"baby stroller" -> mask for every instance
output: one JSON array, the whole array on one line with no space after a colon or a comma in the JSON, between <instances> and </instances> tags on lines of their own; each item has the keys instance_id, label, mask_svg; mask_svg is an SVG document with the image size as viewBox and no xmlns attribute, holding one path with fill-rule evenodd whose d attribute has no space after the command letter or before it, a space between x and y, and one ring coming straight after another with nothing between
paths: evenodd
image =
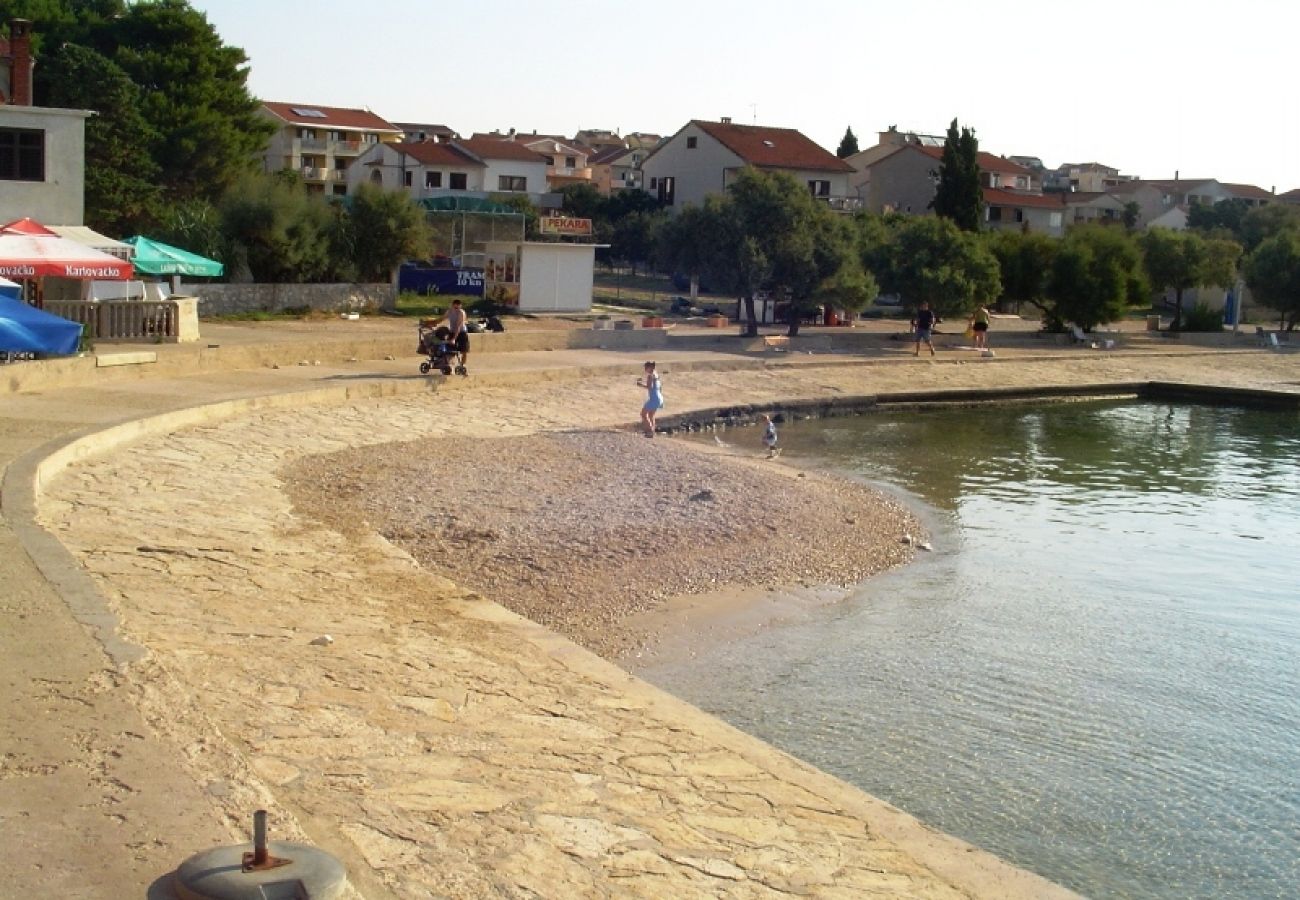
<instances>
[{"instance_id":1,"label":"baby stroller","mask_svg":"<svg viewBox=\"0 0 1300 900\"><path fill-rule=\"evenodd\" d=\"M426 374L435 369L446 375L457 374L466 375L467 371L460 353L450 339L450 329L445 326L434 327L426 322L421 322L419 328L419 341L418 352L429 358L420 364L420 373Z\"/></svg>"}]
</instances>

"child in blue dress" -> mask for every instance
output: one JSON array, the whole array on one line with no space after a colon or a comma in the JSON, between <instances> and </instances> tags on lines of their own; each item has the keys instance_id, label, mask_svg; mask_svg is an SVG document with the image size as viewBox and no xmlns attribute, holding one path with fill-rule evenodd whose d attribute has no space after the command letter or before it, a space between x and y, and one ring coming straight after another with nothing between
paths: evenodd
<instances>
[{"instance_id":1,"label":"child in blue dress","mask_svg":"<svg viewBox=\"0 0 1300 900\"><path fill-rule=\"evenodd\" d=\"M644 364L645 375L644 379L638 378L637 385L647 388L647 398L641 412L641 419L647 437L654 438L656 425L655 420L657 411L663 407L664 403L660 376L656 373L656 362L650 361Z\"/></svg>"}]
</instances>

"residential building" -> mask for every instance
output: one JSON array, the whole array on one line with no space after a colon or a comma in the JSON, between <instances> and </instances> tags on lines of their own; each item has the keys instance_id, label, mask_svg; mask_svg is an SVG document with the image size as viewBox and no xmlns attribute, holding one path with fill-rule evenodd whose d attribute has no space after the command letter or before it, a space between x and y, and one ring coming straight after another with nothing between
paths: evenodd
<instances>
[{"instance_id":1,"label":"residential building","mask_svg":"<svg viewBox=\"0 0 1300 900\"><path fill-rule=\"evenodd\" d=\"M1278 201L1284 203L1291 205L1300 205L1300 188L1296 188L1276 196Z\"/></svg>"},{"instance_id":2,"label":"residential building","mask_svg":"<svg viewBox=\"0 0 1300 900\"><path fill-rule=\"evenodd\" d=\"M624 141L629 148L648 152L654 150L663 139L662 136L650 133L634 132L624 136Z\"/></svg>"},{"instance_id":3,"label":"residential building","mask_svg":"<svg viewBox=\"0 0 1300 900\"><path fill-rule=\"evenodd\" d=\"M860 182L866 191L862 198L866 209L876 212L900 212L923 213L928 210L936 189L943 147L926 144L904 143L865 165L866 175ZM1030 170L1008 159L980 151L977 156L982 188L1037 193Z\"/></svg>"},{"instance_id":4,"label":"residential building","mask_svg":"<svg viewBox=\"0 0 1300 900\"><path fill-rule=\"evenodd\" d=\"M892 154L901 147L911 144L942 147L946 138L941 135L924 134L913 131L900 131L896 125L890 125L887 130L877 133L878 143L851 155L844 160L855 170L849 177L850 194L864 201L869 197L870 191L869 184L873 165L879 160Z\"/></svg>"},{"instance_id":5,"label":"residential building","mask_svg":"<svg viewBox=\"0 0 1300 900\"><path fill-rule=\"evenodd\" d=\"M1064 233L1066 207L1062 193L1036 193L995 188L984 188L984 225L991 230L1006 229L1026 230L1058 237Z\"/></svg>"},{"instance_id":6,"label":"residential building","mask_svg":"<svg viewBox=\"0 0 1300 900\"><path fill-rule=\"evenodd\" d=\"M558 198L546 192L547 166L543 157L511 141L497 138L476 138L442 143L433 141L374 144L362 154L349 170L348 190L353 193L364 182L390 190L402 190L416 200L446 197L460 197L496 201L508 196L523 195L540 208L558 207Z\"/></svg>"},{"instance_id":7,"label":"residential building","mask_svg":"<svg viewBox=\"0 0 1300 900\"><path fill-rule=\"evenodd\" d=\"M1067 191L1089 193L1102 193L1122 184L1139 180L1134 176L1121 175L1118 169L1094 162L1077 164L1065 163L1055 170L1052 186Z\"/></svg>"},{"instance_id":8,"label":"residential building","mask_svg":"<svg viewBox=\"0 0 1300 900\"><path fill-rule=\"evenodd\" d=\"M1230 199L1239 201L1250 207L1256 207L1265 205L1275 200L1276 196L1274 190L1267 191L1255 185L1235 183L1222 183L1222 187L1226 190Z\"/></svg>"},{"instance_id":9,"label":"residential building","mask_svg":"<svg viewBox=\"0 0 1300 900\"><path fill-rule=\"evenodd\" d=\"M1143 228L1153 226L1176 228L1185 227L1188 212L1194 204L1213 204L1227 200L1237 200L1253 207L1263 205L1277 199L1272 192L1247 184L1222 183L1214 179L1184 179L1177 172L1172 180L1139 180L1117 184L1109 190L1127 202L1136 202L1139 207L1138 226Z\"/></svg>"},{"instance_id":10,"label":"residential building","mask_svg":"<svg viewBox=\"0 0 1300 900\"><path fill-rule=\"evenodd\" d=\"M1057 193L1065 202L1067 225L1098 223L1106 224L1123 222L1127 207L1127 202L1123 197L1111 192L1078 192Z\"/></svg>"},{"instance_id":11,"label":"residential building","mask_svg":"<svg viewBox=\"0 0 1300 900\"><path fill-rule=\"evenodd\" d=\"M640 189L642 185L641 161L646 157L646 151L624 147L613 147L597 153L588 160L592 173L592 183L600 193L606 196L621 190Z\"/></svg>"},{"instance_id":12,"label":"residential building","mask_svg":"<svg viewBox=\"0 0 1300 900\"><path fill-rule=\"evenodd\" d=\"M593 151L592 155L617 148L627 148L629 144L618 134L617 130L612 131L600 129L584 129L578 131L574 136L573 141L586 147Z\"/></svg>"},{"instance_id":13,"label":"residential building","mask_svg":"<svg viewBox=\"0 0 1300 900\"><path fill-rule=\"evenodd\" d=\"M856 201L849 196L848 179L853 170L848 164L794 129L734 124L726 118L719 122L692 120L671 137L659 144L641 163L644 188L668 207L702 203L706 195L723 192L744 168L751 166L767 172L785 172L807 187L813 196L841 209L856 208Z\"/></svg>"},{"instance_id":14,"label":"residential building","mask_svg":"<svg viewBox=\"0 0 1300 900\"><path fill-rule=\"evenodd\" d=\"M392 123L403 132L403 141L410 143L420 142L428 140L439 142L445 142L459 138L458 134L448 126L439 124L397 122Z\"/></svg>"},{"instance_id":15,"label":"residential building","mask_svg":"<svg viewBox=\"0 0 1300 900\"><path fill-rule=\"evenodd\" d=\"M393 143L403 140L403 130L368 110L266 101L262 105L259 112L277 125L277 130L270 140L264 155L264 170L270 172L288 169L300 174L309 191L338 195L347 194L349 179L348 168L364 153L377 143Z\"/></svg>"},{"instance_id":16,"label":"residential building","mask_svg":"<svg viewBox=\"0 0 1300 900\"><path fill-rule=\"evenodd\" d=\"M25 20L16 19L11 23L8 41L0 41L0 224L27 216L48 224L81 225L84 217L85 120L93 113L88 111L32 106L32 75L34 64L31 54L31 24Z\"/></svg>"},{"instance_id":17,"label":"residential building","mask_svg":"<svg viewBox=\"0 0 1300 900\"><path fill-rule=\"evenodd\" d=\"M553 191L569 184L582 183L590 183L592 179L592 171L588 164L589 150L579 144L562 139L543 135L526 135L516 134L513 139L518 144L542 156L546 160L548 188Z\"/></svg>"}]
</instances>

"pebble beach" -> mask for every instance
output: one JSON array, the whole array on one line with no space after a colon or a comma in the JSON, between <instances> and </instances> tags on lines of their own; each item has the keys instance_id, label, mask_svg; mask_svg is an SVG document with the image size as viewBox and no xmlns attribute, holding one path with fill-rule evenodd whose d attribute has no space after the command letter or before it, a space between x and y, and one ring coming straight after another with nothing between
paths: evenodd
<instances>
[{"instance_id":1,"label":"pebble beach","mask_svg":"<svg viewBox=\"0 0 1300 900\"><path fill-rule=\"evenodd\" d=\"M531 435L484 441L451 438L383 445L304 459L284 473L298 510L339 531L370 529L410 553L420 563L607 658L616 659L636 653L656 637L644 631L646 616L671 598L738 587L846 586L910 559L914 550L906 536L919 533L919 524L900 503L865 485L767 458L741 440L758 435L744 430L715 445L665 438L650 440L628 431L600 430Z\"/></svg>"}]
</instances>

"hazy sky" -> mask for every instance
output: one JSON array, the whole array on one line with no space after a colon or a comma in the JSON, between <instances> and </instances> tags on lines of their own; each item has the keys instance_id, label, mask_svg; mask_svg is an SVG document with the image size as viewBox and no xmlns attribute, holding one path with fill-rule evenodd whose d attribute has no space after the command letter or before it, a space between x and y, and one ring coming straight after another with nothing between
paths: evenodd
<instances>
[{"instance_id":1,"label":"hazy sky","mask_svg":"<svg viewBox=\"0 0 1300 900\"><path fill-rule=\"evenodd\" d=\"M192 0L229 44L242 47L251 59L250 88L262 99L371 109L388 120L443 123L464 134L495 129L571 134L584 127L672 134L692 118L796 128L833 152L849 125L865 148L891 123L905 130L942 133L953 117L975 129L983 150L1040 157L1047 165L1095 160L1145 178L1210 177L1284 191L1300 187L1300 49L1295 44L1300 8L1294 0L1237 0L1230 2L1147 0L1019 0L822 0L731 2L704 0L602 0L592 4L503 0L317 0L311 4L263 0Z\"/></svg>"}]
</instances>

